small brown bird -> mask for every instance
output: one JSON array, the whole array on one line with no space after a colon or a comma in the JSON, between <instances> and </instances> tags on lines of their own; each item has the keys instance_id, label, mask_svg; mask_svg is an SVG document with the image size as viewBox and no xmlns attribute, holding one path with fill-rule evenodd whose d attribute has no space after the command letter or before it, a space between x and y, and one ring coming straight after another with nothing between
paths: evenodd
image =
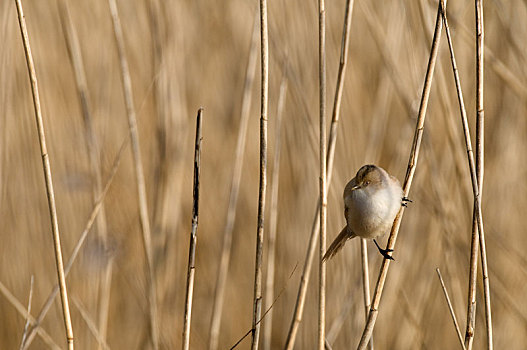
<instances>
[{"instance_id":1,"label":"small brown bird","mask_svg":"<svg viewBox=\"0 0 527 350\"><path fill-rule=\"evenodd\" d=\"M381 249L374 238L384 235L390 230L401 205L406 205L408 199L403 197L403 191L399 182L396 178L390 175L383 169L375 165L364 165L358 171L355 177L346 185L343 195L345 208L344 213L347 223L324 255L323 260L333 257L344 245L347 240L358 236L364 238L373 238L376 245L380 252L385 258L394 260L388 253L391 249Z\"/></svg>"}]
</instances>

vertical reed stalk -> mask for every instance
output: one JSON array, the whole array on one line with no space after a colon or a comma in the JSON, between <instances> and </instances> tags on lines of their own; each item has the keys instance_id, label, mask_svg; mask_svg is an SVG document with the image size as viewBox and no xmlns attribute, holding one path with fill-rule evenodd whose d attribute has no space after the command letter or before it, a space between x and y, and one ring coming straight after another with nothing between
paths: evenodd
<instances>
[{"instance_id":1,"label":"vertical reed stalk","mask_svg":"<svg viewBox=\"0 0 527 350\"><path fill-rule=\"evenodd\" d=\"M327 205L327 191L326 146L326 63L325 30L326 23L325 12L325 4L324 0L319 0L319 85L320 127L319 131L320 141L319 147L320 153L320 160L319 164L320 170L320 186L319 184L321 206L320 215L319 272L319 289L318 312L318 350L324 350L325 342L325 326L326 298L326 266L325 262L322 258L326 250Z\"/></svg>"},{"instance_id":2,"label":"vertical reed stalk","mask_svg":"<svg viewBox=\"0 0 527 350\"><path fill-rule=\"evenodd\" d=\"M474 211L478 210L480 222L478 226L480 242L479 243L481 257L483 285L484 287L485 313L487 336L487 350L493 350L492 320L490 294L490 287L487 261L485 235L481 215L481 200L483 188L484 168L484 31L483 8L483 0L475 0L476 26L476 83L477 87L476 94L476 169L478 182L479 204L479 208L475 208Z\"/></svg>"},{"instance_id":3,"label":"vertical reed stalk","mask_svg":"<svg viewBox=\"0 0 527 350\"><path fill-rule=\"evenodd\" d=\"M246 137L250 112L251 102L251 92L255 74L257 60L257 36L258 22L255 18L248 59L243 92L240 122L234 160L234 164L227 215L227 219L223 235L223 239L222 250L218 270L214 298L213 310L211 320L209 342L209 350L217 350L218 344L224 298L224 294L226 283L231 252L232 244L232 239L236 214L236 208L237 204L242 172Z\"/></svg>"},{"instance_id":4,"label":"vertical reed stalk","mask_svg":"<svg viewBox=\"0 0 527 350\"><path fill-rule=\"evenodd\" d=\"M69 307L68 297L61 248L60 236L54 190L53 187L50 162L47 150L45 132L43 123L36 72L30 46L28 34L24 15L21 0L15 0L17 9L18 17L30 80L37 127L45 181L48 204L50 215L53 240L54 244L55 259L61 298L64 324L65 324L66 334L68 349L74 350L74 343L73 332Z\"/></svg>"},{"instance_id":5,"label":"vertical reed stalk","mask_svg":"<svg viewBox=\"0 0 527 350\"><path fill-rule=\"evenodd\" d=\"M367 243L366 239L360 238L361 264L362 273L363 289L363 299L365 311L365 320L367 323L369 308L370 308L371 300L370 292L369 279L368 253L367 248ZM369 349L373 350L373 335L369 342Z\"/></svg>"},{"instance_id":6,"label":"vertical reed stalk","mask_svg":"<svg viewBox=\"0 0 527 350\"><path fill-rule=\"evenodd\" d=\"M348 0L346 4L345 17L343 27L341 52L337 79L337 83L333 107L328 144L327 163L327 186L328 190L331 183L335 150L337 137L337 131L340 114L340 107L348 56L351 23L354 1ZM319 198L310 236L308 247L298 290L293 316L286 341L285 349L292 350L294 346L300 323L302 319L305 302L316 245L316 239L319 233L320 227L320 220L319 222L321 207Z\"/></svg>"},{"instance_id":7,"label":"vertical reed stalk","mask_svg":"<svg viewBox=\"0 0 527 350\"><path fill-rule=\"evenodd\" d=\"M251 349L254 350L258 349L258 345L260 329L260 322L262 299L262 264L263 248L264 228L265 206L267 178L267 132L268 110L268 90L269 86L268 77L269 60L268 51L268 31L267 8L267 0L260 0L260 16L261 50L261 106L260 129L260 173L259 190L258 213L255 266L254 295L252 330Z\"/></svg>"},{"instance_id":8,"label":"vertical reed stalk","mask_svg":"<svg viewBox=\"0 0 527 350\"><path fill-rule=\"evenodd\" d=\"M137 129L137 123L133 97L131 79L124 44L124 38L119 16L116 0L108 0L113 26L116 44L120 63L120 70L127 115L134 163L134 167L137 184L138 201L142 231L144 251L146 258L146 266L147 270L146 277L150 322L150 331L151 339L154 350L157 350L159 345L158 334L157 315L156 292L156 283L152 252L151 233L147 203L146 190L143 167L140 151L139 137Z\"/></svg>"},{"instance_id":9,"label":"vertical reed stalk","mask_svg":"<svg viewBox=\"0 0 527 350\"><path fill-rule=\"evenodd\" d=\"M470 263L468 303L467 314L467 322L465 338L465 347L470 350L473 344L476 312L476 293L477 271L477 250L479 244L481 249L484 281L486 280L485 292L488 345L492 349L492 328L490 304L490 292L488 284L488 276L486 260L486 251L484 241L484 231L481 207L481 188L478 176L483 176L481 167L478 175L478 152L476 155L476 163L474 160L468 123L458 71L445 8L443 15L451 59L463 128L471 178L474 200L474 206L472 232ZM480 158L479 163L482 165L483 160L482 147L483 127L480 125L481 129L477 129L476 143L480 143ZM483 113L483 109L478 109L478 119L477 123L482 123ZM481 81L477 80L477 84L483 84L483 80L481 77ZM483 242L480 243L480 237L483 237Z\"/></svg>"},{"instance_id":10,"label":"vertical reed stalk","mask_svg":"<svg viewBox=\"0 0 527 350\"><path fill-rule=\"evenodd\" d=\"M441 16L441 3L439 3L437 13L435 28L423 89L412 147L409 158L407 171L403 187L403 195L407 198L412 183L416 168L423 134L427 107L431 88L433 75L439 47L440 35L442 27ZM358 349L363 350L365 349L372 335L379 310L379 306L390 263L390 259L383 259L372 301L367 321L359 344ZM402 206L395 219L388 241L387 248L394 249L404 210Z\"/></svg>"},{"instance_id":11,"label":"vertical reed stalk","mask_svg":"<svg viewBox=\"0 0 527 350\"><path fill-rule=\"evenodd\" d=\"M189 257L187 275L185 311L184 314L183 339L182 350L189 350L190 338L190 332L193 294L195 271L195 256L197 240L197 235L199 208L200 167L201 156L202 124L202 120L203 108L200 108L197 115L194 160L193 194L192 225L189 249Z\"/></svg>"},{"instance_id":12,"label":"vertical reed stalk","mask_svg":"<svg viewBox=\"0 0 527 350\"><path fill-rule=\"evenodd\" d=\"M272 327L273 309L271 308L274 298L275 257L276 249L277 223L278 217L278 195L280 167L281 141L282 120L287 91L287 80L286 67L281 83L277 108L275 134L275 150L273 160L273 165L271 189L270 218L268 241L268 250L266 282L264 298L265 309L268 311L264 329L264 340L263 344L264 350L271 350L272 334Z\"/></svg>"}]
</instances>

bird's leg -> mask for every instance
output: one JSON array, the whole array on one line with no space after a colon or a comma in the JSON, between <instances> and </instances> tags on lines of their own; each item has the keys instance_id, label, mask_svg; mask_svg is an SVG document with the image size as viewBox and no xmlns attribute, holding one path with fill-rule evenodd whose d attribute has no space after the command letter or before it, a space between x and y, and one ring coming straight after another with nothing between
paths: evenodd
<instances>
[{"instance_id":1,"label":"bird's leg","mask_svg":"<svg viewBox=\"0 0 527 350\"><path fill-rule=\"evenodd\" d=\"M395 259L387 253L392 252L393 252L393 249L382 249L378 244L374 238L373 240L374 242L382 256L386 259L393 260L395 261Z\"/></svg>"},{"instance_id":2,"label":"bird's leg","mask_svg":"<svg viewBox=\"0 0 527 350\"><path fill-rule=\"evenodd\" d=\"M412 200L407 197L403 197L402 200L402 201L401 205L405 207L407 207L408 203L409 202L413 202Z\"/></svg>"}]
</instances>

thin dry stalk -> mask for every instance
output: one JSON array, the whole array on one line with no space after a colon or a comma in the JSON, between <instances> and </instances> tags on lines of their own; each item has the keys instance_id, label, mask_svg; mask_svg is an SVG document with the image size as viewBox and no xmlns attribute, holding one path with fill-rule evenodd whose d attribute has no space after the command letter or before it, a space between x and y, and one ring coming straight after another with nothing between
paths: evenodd
<instances>
[{"instance_id":1,"label":"thin dry stalk","mask_svg":"<svg viewBox=\"0 0 527 350\"><path fill-rule=\"evenodd\" d=\"M453 307L452 306L450 299L439 268L436 268L436 270L446 301L449 308L450 314L452 318L456 332L457 335L462 349L465 350L464 340L459 328L458 324Z\"/></svg>"},{"instance_id":2,"label":"thin dry stalk","mask_svg":"<svg viewBox=\"0 0 527 350\"><path fill-rule=\"evenodd\" d=\"M73 296L73 302L89 329L92 334L97 341L99 347L105 350L109 350L110 349L106 342L102 337L98 330L98 328L93 319L89 314L89 313L79 300Z\"/></svg>"},{"instance_id":3,"label":"thin dry stalk","mask_svg":"<svg viewBox=\"0 0 527 350\"><path fill-rule=\"evenodd\" d=\"M434 33L430 53L423 89L415 131L412 147L409 158L407 171L403 187L403 196L408 196L416 169L423 132L426 113L432 82L433 75L439 47L440 35L442 27L441 16L441 3L438 7ZM369 315L359 344L358 349L363 350L365 349L371 337L379 311L379 306L390 263L390 259L383 259L374 293ZM387 248L394 249L399 229L404 211L404 207L402 206L395 219L388 241Z\"/></svg>"},{"instance_id":4,"label":"thin dry stalk","mask_svg":"<svg viewBox=\"0 0 527 350\"><path fill-rule=\"evenodd\" d=\"M30 325L29 315L31 314L31 309L33 293L34 281L34 277L32 274L30 281L30 288L28 300L27 314L25 323L24 330L21 342L19 349L23 349L28 333Z\"/></svg>"},{"instance_id":5,"label":"thin dry stalk","mask_svg":"<svg viewBox=\"0 0 527 350\"><path fill-rule=\"evenodd\" d=\"M325 40L326 33L325 4L324 0L319 0L319 81L320 129L319 133L320 139L320 164L320 184L319 186L321 203L320 218L320 234L319 251L320 255L319 264L319 290L318 319L318 349L323 350L325 345L325 332L326 294L326 266L325 262L322 258L326 251L327 208L327 196L326 141L326 46Z\"/></svg>"},{"instance_id":6,"label":"thin dry stalk","mask_svg":"<svg viewBox=\"0 0 527 350\"><path fill-rule=\"evenodd\" d=\"M273 160L272 184L271 189L270 217L268 241L267 269L266 278L266 283L264 297L264 302L265 308L269 310L265 324L264 331L264 350L271 350L272 322L273 312L270 308L273 302L274 295L275 260L278 213L278 195L280 167L281 141L281 133L283 114L287 91L287 77L286 70L284 70L284 74L281 82L277 107L275 137L275 150Z\"/></svg>"},{"instance_id":7,"label":"thin dry stalk","mask_svg":"<svg viewBox=\"0 0 527 350\"><path fill-rule=\"evenodd\" d=\"M102 205L104 199L117 172L123 152L128 143L128 137L122 144L118 153L116 156L108 179L103 190L99 196L94 206L83 231L81 234L79 239L73 250L64 270L65 276L67 277L86 239L89 232L90 231ZM41 331L41 324L52 305L55 298L59 291L58 285L55 285L48 297L36 319L34 322L32 321L33 326L29 334L23 350L29 347L37 332Z\"/></svg>"},{"instance_id":8,"label":"thin dry stalk","mask_svg":"<svg viewBox=\"0 0 527 350\"><path fill-rule=\"evenodd\" d=\"M485 285L484 287L486 306L487 333L488 337L488 346L492 349L492 326L490 304L490 289L488 283L488 276L486 260L486 251L484 241L484 234L483 221L481 209L480 181L483 177L482 171L483 153L482 147L483 129L482 124L478 130L478 123L483 123L482 94L477 96L482 101L477 101L478 106L477 113L477 134L476 138L477 146L476 152L480 148L480 154L476 154L477 161L475 163L471 143L471 139L458 70L456 62L449 28L445 10L443 13L443 18L447 35L454 77L460 110L471 177L472 186L474 198L474 205L471 246L467 319L467 324L465 338L465 347L470 350L473 344L476 312L476 293L477 271L477 253L478 245L480 246L482 258L482 267ZM477 80L478 86L478 90L482 89L483 79ZM483 242L479 242L481 237L483 237ZM481 166L478 171L478 162ZM477 178L481 175L481 179Z\"/></svg>"},{"instance_id":9,"label":"thin dry stalk","mask_svg":"<svg viewBox=\"0 0 527 350\"><path fill-rule=\"evenodd\" d=\"M267 133L268 111L268 91L269 87L268 74L269 65L268 38L267 0L260 0L261 67L261 106L260 129L260 174L259 187L258 216L256 246L255 269L254 294L252 329L251 349L256 350L258 347L260 328L260 322L262 299L262 267L264 224L267 177Z\"/></svg>"},{"instance_id":10,"label":"thin dry stalk","mask_svg":"<svg viewBox=\"0 0 527 350\"><path fill-rule=\"evenodd\" d=\"M94 130L86 77L83 60L77 34L72 21L68 5L68 1L62 0L58 2L60 18L74 72L75 80L79 97L85 130L87 154L88 153L92 175L94 179L93 199L94 203L102 190L102 184L98 145ZM101 275L101 283L99 293L98 322L98 327L101 338L106 339L110 295L111 279L114 262L110 261ZM105 245L107 241L107 224L104 204L103 204L97 217L97 234Z\"/></svg>"},{"instance_id":11,"label":"thin dry stalk","mask_svg":"<svg viewBox=\"0 0 527 350\"><path fill-rule=\"evenodd\" d=\"M340 107L348 56L351 21L354 1L348 0L346 5L345 18L343 27L341 51L337 81L337 85L335 95L328 143L327 160L326 164L327 172L327 191L331 183L335 150L337 137L337 130L340 114ZM319 197L313 223L309 242L300 282L292 320L290 326L286 342L285 349L292 350L294 346L300 323L302 319L305 302L316 245L316 237L318 236L320 228L320 220L319 222L321 208Z\"/></svg>"},{"instance_id":12,"label":"thin dry stalk","mask_svg":"<svg viewBox=\"0 0 527 350\"><path fill-rule=\"evenodd\" d=\"M232 239L234 226L236 215L236 210L241 179L245 148L245 144L251 105L251 93L256 69L257 57L257 46L258 22L255 18L246 71L243 94L239 129L235 153L234 164L227 215L226 223L223 235L223 240L221 256L218 270L214 298L213 310L211 320L209 344L209 350L217 350L218 344L224 298L224 294L227 278L229 264L232 246Z\"/></svg>"},{"instance_id":13,"label":"thin dry stalk","mask_svg":"<svg viewBox=\"0 0 527 350\"><path fill-rule=\"evenodd\" d=\"M190 339L190 333L192 306L195 271L195 259L197 239L197 235L199 208L200 167L201 159L202 122L203 108L199 108L196 123L195 147L194 158L193 196L192 225L190 238L188 267L184 318L183 335L183 340L182 349L187 350L189 349Z\"/></svg>"},{"instance_id":14,"label":"thin dry stalk","mask_svg":"<svg viewBox=\"0 0 527 350\"><path fill-rule=\"evenodd\" d=\"M484 166L484 75L484 31L483 8L483 0L475 0L476 24L476 83L477 87L476 94L476 168L478 183L479 203L477 203L478 207L473 210L477 211L479 220L478 225L480 240L479 244L482 268L482 275L484 290L485 310L485 314L487 334L487 350L493 350L492 319L490 293L490 286L487 261L485 236L481 214L481 200L483 188Z\"/></svg>"},{"instance_id":15,"label":"thin dry stalk","mask_svg":"<svg viewBox=\"0 0 527 350\"><path fill-rule=\"evenodd\" d=\"M360 238L361 262L362 275L363 289L363 298L365 313L365 321L367 322L368 318L368 314L371 302L369 279L368 253L367 248L367 243L366 239ZM369 349L373 350L373 335L369 342Z\"/></svg>"},{"instance_id":16,"label":"thin dry stalk","mask_svg":"<svg viewBox=\"0 0 527 350\"><path fill-rule=\"evenodd\" d=\"M142 229L143 243L146 260L147 271L146 276L150 322L150 331L151 339L154 350L157 350L159 345L158 334L156 292L156 283L152 252L151 233L146 194L146 190L143 167L141 157L139 139L135 109L133 99L132 87L129 69L125 51L124 38L120 21L116 0L108 0L113 26L116 44L120 63L120 70L128 121L134 163L134 167L137 184L138 202L140 214L140 220Z\"/></svg>"},{"instance_id":17,"label":"thin dry stalk","mask_svg":"<svg viewBox=\"0 0 527 350\"><path fill-rule=\"evenodd\" d=\"M8 289L1 281L0 283L0 292L13 307L25 318L32 324L36 322L35 318L29 312ZM55 343L53 339L43 328L38 328L37 333L48 347L55 350L60 350L61 348ZM29 340L29 337L25 338Z\"/></svg>"},{"instance_id":18,"label":"thin dry stalk","mask_svg":"<svg viewBox=\"0 0 527 350\"><path fill-rule=\"evenodd\" d=\"M31 85L36 122L37 126L42 159L51 224L54 246L55 258L62 305L63 316L66 332L67 343L70 350L74 349L74 340L65 278L61 248L60 236L54 192L49 157L47 150L45 134L41 110L37 78L30 46L28 34L24 15L21 0L15 0L17 9L18 17L22 38Z\"/></svg>"}]
</instances>

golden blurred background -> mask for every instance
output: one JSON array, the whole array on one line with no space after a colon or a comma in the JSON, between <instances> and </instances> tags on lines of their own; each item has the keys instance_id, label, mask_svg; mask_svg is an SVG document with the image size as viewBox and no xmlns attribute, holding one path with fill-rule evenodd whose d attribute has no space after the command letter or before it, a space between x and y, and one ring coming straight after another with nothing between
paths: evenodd
<instances>
[{"instance_id":1,"label":"golden blurred background","mask_svg":"<svg viewBox=\"0 0 527 350\"><path fill-rule=\"evenodd\" d=\"M191 335L191 349L208 349L210 322L234 166L244 87L254 21L258 20L257 1L127 1L118 1L136 109L151 226L161 349L174 349L181 345L192 199L194 128L197 109L204 106L200 211ZM405 213L381 305L373 342L377 349L454 349L459 345L435 270L441 268L463 334L465 329L472 213L472 192L447 42L443 32L425 127L422 149L410 197L413 201ZM25 1L24 9L37 72L59 216L64 260L68 259L93 209L96 180L88 150L95 149L103 184L107 181L113 162L129 132L116 48L108 2L102 1L68 1L71 22L77 36L86 77L94 141L90 144L65 33L67 20L59 6L65 0ZM341 191L362 164L376 163L403 181L408 160L437 11L436 1L358 1L354 2L348 62L335 157L334 174L328 197L328 244L344 225ZM523 349L527 348L526 251L527 161L527 3L523 1L485 0L485 177L483 199L496 349ZM318 197L318 13L316 1L269 1L270 98L269 107L269 180L273 169L277 106L281 81L287 84L283 114L277 217L276 266L271 348L281 349L287 336ZM36 316L57 280L48 210L28 75L14 1L0 1L0 109L0 215L2 226L0 249L0 280L22 305L27 307L31 275L34 279L31 313ZM150 349L146 270L132 154L128 144L103 205L108 238L101 237L101 220L95 223L67 280L77 349L95 349L99 345L86 322L97 323L104 270L113 263L106 342L113 349ZM229 348L251 328L258 192L260 92L258 57L249 95L252 99L218 347ZM332 345L334 349L355 348L364 326L359 241L355 238L328 264L327 317L328 331L344 309L346 317ZM448 12L472 135L475 131L475 46L474 2L450 2ZM327 102L330 116L338 70L345 0L327 2ZM20 346L26 320L3 294L0 298L0 349L14 349ZM315 263L295 349L311 349L316 342L317 316L317 268ZM65 331L58 297L41 326L62 349L65 345ZM486 342L482 284L479 276L475 349L483 349ZM372 289L382 260L373 244L368 243ZM45 349L49 346L37 335L29 349ZM268 232L270 212L266 211L266 237ZM248 338L237 348L249 349Z\"/></svg>"}]
</instances>

